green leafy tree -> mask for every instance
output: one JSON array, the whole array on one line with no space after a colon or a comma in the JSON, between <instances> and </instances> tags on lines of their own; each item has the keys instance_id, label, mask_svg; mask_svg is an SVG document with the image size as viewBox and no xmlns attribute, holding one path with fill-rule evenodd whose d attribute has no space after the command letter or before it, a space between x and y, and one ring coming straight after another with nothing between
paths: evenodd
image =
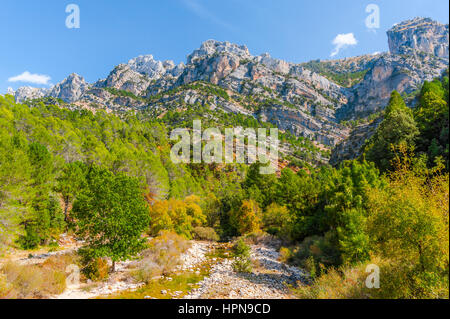
<instances>
[{"instance_id":1,"label":"green leafy tree","mask_svg":"<svg viewBox=\"0 0 450 319\"><path fill-rule=\"evenodd\" d=\"M86 170L85 165L81 162L76 162L72 163L69 163L65 165L60 176L57 179L56 191L61 193L64 203L64 219L67 223L69 219L68 214L68 210L73 201L76 196L80 191L85 178Z\"/></svg>"},{"instance_id":2,"label":"green leafy tree","mask_svg":"<svg viewBox=\"0 0 450 319\"><path fill-rule=\"evenodd\" d=\"M419 106L415 109L414 116L420 132L417 142L417 151L428 155L430 167L434 163L435 159L439 156L443 157L448 167L449 155L449 116L448 93L448 77L445 77L441 80L435 80L431 82L425 82L420 93Z\"/></svg>"},{"instance_id":3,"label":"green leafy tree","mask_svg":"<svg viewBox=\"0 0 450 319\"><path fill-rule=\"evenodd\" d=\"M145 247L145 240L140 236L148 227L150 221L147 206L141 189L138 180L127 176L122 173L115 175L109 170L92 166L87 175L85 185L74 203L72 212L77 224L77 233L86 240L88 248L92 250L95 257L110 257L113 263L113 272L115 268L115 262L124 260L137 254Z\"/></svg>"},{"instance_id":4,"label":"green leafy tree","mask_svg":"<svg viewBox=\"0 0 450 319\"><path fill-rule=\"evenodd\" d=\"M400 155L394 164L397 169L389 175L389 186L382 189L371 189L368 193L368 207L369 211L368 230L371 240L371 245L376 253L390 261L396 268L393 272L396 278L392 293L399 298L448 298L449 272L449 178L448 173L443 173L442 163L427 171L422 168L418 171L413 167L418 163L403 150L400 150Z\"/></svg>"},{"instance_id":5,"label":"green leafy tree","mask_svg":"<svg viewBox=\"0 0 450 319\"><path fill-rule=\"evenodd\" d=\"M233 245L233 250L234 260L232 264L233 270L240 273L251 273L252 271L251 251L251 247L245 243L245 241L241 238Z\"/></svg>"},{"instance_id":6,"label":"green leafy tree","mask_svg":"<svg viewBox=\"0 0 450 319\"><path fill-rule=\"evenodd\" d=\"M274 202L266 208L263 213L262 222L266 231L271 234L280 236L284 238L289 239L291 234L292 222L292 217L288 209L284 206L280 206Z\"/></svg>"},{"instance_id":7,"label":"green leafy tree","mask_svg":"<svg viewBox=\"0 0 450 319\"><path fill-rule=\"evenodd\" d=\"M352 263L366 260L369 256L370 251L369 240L367 233L367 212L366 208L367 198L367 190L373 188L377 189L385 187L386 181L379 176L379 172L373 163L369 163L365 161L361 163L355 160L343 163L339 169L334 172L332 178L329 182L327 193L323 194L327 199L327 204L324 208L327 214L327 223L330 231L335 239L335 244L341 255L342 262L347 262Z\"/></svg>"},{"instance_id":8,"label":"green leafy tree","mask_svg":"<svg viewBox=\"0 0 450 319\"><path fill-rule=\"evenodd\" d=\"M247 191L249 198L254 200L263 208L267 207L273 200L273 195L275 194L276 178L275 174L261 174L260 171L261 163L258 162L251 165L248 170L247 174L246 179L243 184L243 188Z\"/></svg>"},{"instance_id":9,"label":"green leafy tree","mask_svg":"<svg viewBox=\"0 0 450 319\"><path fill-rule=\"evenodd\" d=\"M230 216L230 223L237 231L240 235L256 232L260 230L261 222L261 211L258 205L255 201L251 200L243 200L241 207L237 210L232 212Z\"/></svg>"},{"instance_id":10,"label":"green leafy tree","mask_svg":"<svg viewBox=\"0 0 450 319\"><path fill-rule=\"evenodd\" d=\"M395 156L393 149L393 147L403 144L409 146L414 146L416 137L418 136L419 132L411 110L406 105L403 99L397 91L393 91L388 105L385 111L385 117L373 136L364 147L364 154L366 159L375 163L381 171L385 171L391 169L391 162Z\"/></svg>"}]
</instances>

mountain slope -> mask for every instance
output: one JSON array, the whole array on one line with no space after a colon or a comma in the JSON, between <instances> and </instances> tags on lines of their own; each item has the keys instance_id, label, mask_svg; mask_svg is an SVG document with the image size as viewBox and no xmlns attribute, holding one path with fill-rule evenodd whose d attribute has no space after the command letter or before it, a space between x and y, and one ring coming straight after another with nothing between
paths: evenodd
<instances>
[{"instance_id":1,"label":"mountain slope","mask_svg":"<svg viewBox=\"0 0 450 319\"><path fill-rule=\"evenodd\" d=\"M328 148L333 148L350 136L350 130L340 123L344 120L357 120L383 110L392 91L396 90L402 94L413 95L423 83L441 75L448 66L448 25L443 25L429 19L417 18L397 25L387 32L391 52L332 61L313 61L308 63L296 64L272 58L268 53L253 57L246 46L212 40L205 41L200 48L188 55L186 64L175 65L172 61L156 61L152 55L140 56L116 67L105 79L89 85L79 75L72 75L51 89L21 88L14 93L17 101L50 96L59 98L76 107L92 109L101 108L111 112L125 112L131 109L159 115L170 109L179 109L197 104L230 113L239 113L269 122L297 136L307 138Z\"/></svg>"}]
</instances>

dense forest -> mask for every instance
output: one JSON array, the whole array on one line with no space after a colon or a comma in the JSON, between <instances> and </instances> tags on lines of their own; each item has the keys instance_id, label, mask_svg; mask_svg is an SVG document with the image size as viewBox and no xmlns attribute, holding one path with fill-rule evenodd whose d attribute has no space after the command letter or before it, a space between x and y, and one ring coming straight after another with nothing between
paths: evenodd
<instances>
[{"instance_id":1,"label":"dense forest","mask_svg":"<svg viewBox=\"0 0 450 319\"><path fill-rule=\"evenodd\" d=\"M70 110L45 100L30 101L24 104L16 104L12 96L0 96L0 249L6 251L10 246L25 249L55 245L60 234L70 232L88 241L90 251L97 257L109 257L116 262L134 255L142 249L141 233L156 237L161 231L171 231L188 239L198 238L226 241L239 236L249 237L264 232L282 240L285 246L279 250L287 262L305 269L311 274L312 284L297 288L296 293L300 298L448 298L449 248L449 218L448 214L449 186L449 85L448 76L423 84L415 109L407 107L402 97L394 91L384 113L384 119L371 139L365 143L363 155L358 159L342 163L339 167L303 164L295 171L287 167L278 175L259 175L259 165L173 164L170 159L171 142L168 138L170 128L190 126L191 119L207 114L205 110L193 108L182 113L170 112L158 118L132 113L119 116L102 111ZM377 264L382 272L381 283L385 289L371 290L350 284L366 275L365 270L368 264ZM256 127L262 124L255 120L223 114L223 124ZM315 152L312 144L285 134L281 138Z\"/></svg>"}]
</instances>

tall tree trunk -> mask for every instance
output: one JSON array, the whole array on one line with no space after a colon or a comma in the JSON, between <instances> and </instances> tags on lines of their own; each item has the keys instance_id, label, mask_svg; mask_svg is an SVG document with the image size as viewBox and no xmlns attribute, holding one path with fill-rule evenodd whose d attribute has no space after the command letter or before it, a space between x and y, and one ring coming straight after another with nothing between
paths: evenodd
<instances>
[{"instance_id":1,"label":"tall tree trunk","mask_svg":"<svg viewBox=\"0 0 450 319\"><path fill-rule=\"evenodd\" d=\"M113 259L112 264L112 273L116 272L115 271L115 262Z\"/></svg>"}]
</instances>

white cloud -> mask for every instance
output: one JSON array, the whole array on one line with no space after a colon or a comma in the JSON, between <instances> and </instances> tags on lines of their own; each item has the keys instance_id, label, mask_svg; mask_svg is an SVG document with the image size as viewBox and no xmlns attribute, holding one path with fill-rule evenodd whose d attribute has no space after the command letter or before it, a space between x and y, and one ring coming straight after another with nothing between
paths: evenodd
<instances>
[{"instance_id":1,"label":"white cloud","mask_svg":"<svg viewBox=\"0 0 450 319\"><path fill-rule=\"evenodd\" d=\"M337 55L340 51L341 50L349 46L353 46L357 44L358 42L355 37L353 33L350 33L346 34L338 34L335 38L332 43L335 47L332 53L331 52L331 57L333 57Z\"/></svg>"},{"instance_id":2,"label":"white cloud","mask_svg":"<svg viewBox=\"0 0 450 319\"><path fill-rule=\"evenodd\" d=\"M11 77L7 80L10 82L23 82L36 84L43 85L48 85L50 80L51 80L51 77L47 75L37 74L31 74L30 72L26 71L21 74L13 77Z\"/></svg>"}]
</instances>

